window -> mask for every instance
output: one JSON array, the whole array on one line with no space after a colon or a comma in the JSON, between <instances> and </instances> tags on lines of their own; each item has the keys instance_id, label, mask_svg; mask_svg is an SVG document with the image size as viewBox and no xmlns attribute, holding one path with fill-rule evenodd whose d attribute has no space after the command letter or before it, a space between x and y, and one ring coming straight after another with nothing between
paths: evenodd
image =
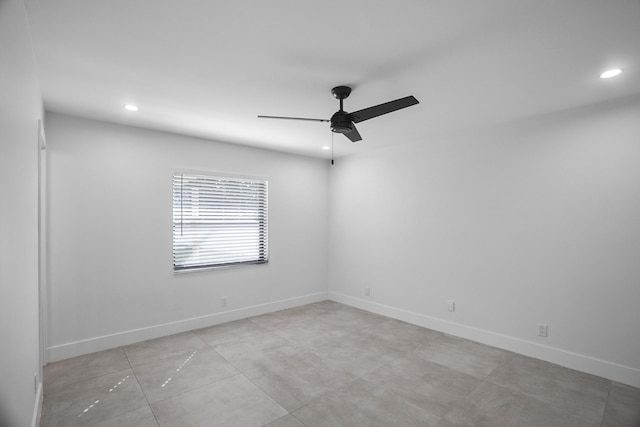
<instances>
[{"instance_id":1,"label":"window","mask_svg":"<svg viewBox=\"0 0 640 427\"><path fill-rule=\"evenodd\" d=\"M179 271L244 264L264 263L268 261L267 192L267 181L230 177L222 177L190 173L174 172L173 179L173 259L174 271Z\"/></svg>"}]
</instances>

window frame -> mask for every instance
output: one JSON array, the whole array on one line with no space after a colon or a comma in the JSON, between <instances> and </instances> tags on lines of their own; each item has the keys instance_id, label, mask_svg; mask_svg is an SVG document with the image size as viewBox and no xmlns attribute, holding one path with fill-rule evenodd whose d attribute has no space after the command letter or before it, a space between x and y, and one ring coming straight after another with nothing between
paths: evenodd
<instances>
[{"instance_id":1,"label":"window frame","mask_svg":"<svg viewBox=\"0 0 640 427\"><path fill-rule=\"evenodd\" d=\"M269 181L265 177L242 175L224 172L180 169L174 169L172 176L172 267L174 274L179 274L188 272L229 268L253 265L267 264L269 260L269 211L268 207L269 191ZM184 226L184 216L176 220L176 178L185 177L195 180L199 178L209 180L209 184L216 183L226 183L230 186L243 184L254 185L262 189L255 193L261 198L258 204L260 208L248 212L261 212L256 225L256 245L253 249L258 253L254 258L227 262L209 260L209 262L193 263L176 262L176 250L177 246L176 233L176 225ZM184 188L178 189L180 200L184 200ZM217 231L228 227L219 227L224 224L218 224ZM221 201L220 206L224 205Z\"/></svg>"}]
</instances>

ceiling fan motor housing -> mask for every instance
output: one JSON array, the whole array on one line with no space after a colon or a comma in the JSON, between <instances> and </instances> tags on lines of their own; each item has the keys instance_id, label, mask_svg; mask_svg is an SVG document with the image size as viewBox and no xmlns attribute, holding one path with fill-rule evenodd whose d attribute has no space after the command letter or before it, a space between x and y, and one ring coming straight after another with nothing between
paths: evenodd
<instances>
[{"instance_id":1,"label":"ceiling fan motor housing","mask_svg":"<svg viewBox=\"0 0 640 427\"><path fill-rule=\"evenodd\" d=\"M331 130L335 133L341 133L343 134L351 132L353 128L353 124L349 117L348 113L342 111L338 111L332 116L330 120L331 126Z\"/></svg>"}]
</instances>

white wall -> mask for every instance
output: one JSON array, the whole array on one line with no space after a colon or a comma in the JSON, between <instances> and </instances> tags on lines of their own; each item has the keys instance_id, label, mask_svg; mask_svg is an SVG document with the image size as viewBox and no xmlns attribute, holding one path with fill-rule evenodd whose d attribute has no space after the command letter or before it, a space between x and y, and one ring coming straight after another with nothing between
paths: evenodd
<instances>
[{"instance_id":1,"label":"white wall","mask_svg":"<svg viewBox=\"0 0 640 427\"><path fill-rule=\"evenodd\" d=\"M338 160L330 176L330 298L434 328L635 385L640 386L640 162L640 95L599 105L536 118L495 129L485 129L466 135L407 144ZM537 337L537 323L549 324L548 338ZM457 310L449 313L446 301L455 299ZM371 297L364 297L364 287L371 287Z\"/></svg>"},{"instance_id":2,"label":"white wall","mask_svg":"<svg viewBox=\"0 0 640 427\"><path fill-rule=\"evenodd\" d=\"M50 357L54 360L299 304L327 299L328 197L328 161L314 159L54 114L46 114L50 202L49 206L50 274ZM263 177L269 181L270 260L268 264L177 274L172 272L172 173L174 168L223 172ZM221 296L228 296L228 308L221 308Z\"/></svg>"},{"instance_id":3,"label":"white wall","mask_svg":"<svg viewBox=\"0 0 640 427\"><path fill-rule=\"evenodd\" d=\"M2 0L0 6L0 130L0 213L0 427L32 425L39 394L34 389L34 374L40 371L39 361L38 296L38 121L42 116L42 107L26 16L23 2L19 0Z\"/></svg>"}]
</instances>

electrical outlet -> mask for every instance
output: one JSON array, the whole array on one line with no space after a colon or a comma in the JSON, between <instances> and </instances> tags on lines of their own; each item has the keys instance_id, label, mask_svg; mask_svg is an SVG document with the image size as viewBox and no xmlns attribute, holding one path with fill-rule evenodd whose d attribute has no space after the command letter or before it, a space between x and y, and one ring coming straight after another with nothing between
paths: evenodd
<instances>
[{"instance_id":1,"label":"electrical outlet","mask_svg":"<svg viewBox=\"0 0 640 427\"><path fill-rule=\"evenodd\" d=\"M540 323L538 323L538 335L542 337L547 337L548 333L548 325Z\"/></svg>"},{"instance_id":2,"label":"electrical outlet","mask_svg":"<svg viewBox=\"0 0 640 427\"><path fill-rule=\"evenodd\" d=\"M221 299L221 307L227 307L227 297L225 296L224 295Z\"/></svg>"},{"instance_id":3,"label":"electrical outlet","mask_svg":"<svg viewBox=\"0 0 640 427\"><path fill-rule=\"evenodd\" d=\"M454 312L455 310L455 301L453 300L448 300L447 303L448 310L451 312Z\"/></svg>"},{"instance_id":4,"label":"electrical outlet","mask_svg":"<svg viewBox=\"0 0 640 427\"><path fill-rule=\"evenodd\" d=\"M371 294L371 290L368 286L366 289L365 287L365 296L370 296Z\"/></svg>"}]
</instances>

